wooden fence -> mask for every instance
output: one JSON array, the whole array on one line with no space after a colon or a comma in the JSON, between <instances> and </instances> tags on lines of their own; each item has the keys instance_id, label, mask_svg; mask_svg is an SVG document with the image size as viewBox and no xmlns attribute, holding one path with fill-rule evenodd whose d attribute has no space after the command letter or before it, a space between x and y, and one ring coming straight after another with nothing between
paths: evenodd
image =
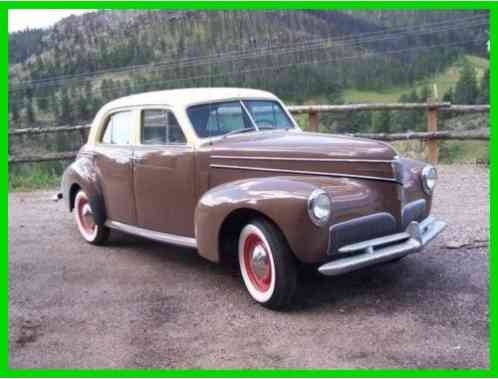
<instances>
[{"instance_id":1,"label":"wooden fence","mask_svg":"<svg viewBox=\"0 0 498 379\"><path fill-rule=\"evenodd\" d=\"M453 131L438 131L438 112L468 113L489 113L490 105L455 105L445 102L434 102L430 101L426 103L374 103L339 105L303 105L287 107L292 114L308 114L308 130L317 132L319 128L319 114L328 112L335 113L345 113L363 111L425 111L427 115L427 132L389 133L362 133L348 134L352 136L388 141L423 140L428 146L428 161L434 164L438 164L439 150L438 140L489 140L489 129L485 129L461 132ZM78 131L81 139L81 145L85 143L90 125L79 125L75 126L66 126L42 128L15 129L9 132L9 136L30 135ZM27 155L21 156L9 157L9 164L52 161L61 160L73 160L78 152L58 152L32 156Z\"/></svg>"}]
</instances>

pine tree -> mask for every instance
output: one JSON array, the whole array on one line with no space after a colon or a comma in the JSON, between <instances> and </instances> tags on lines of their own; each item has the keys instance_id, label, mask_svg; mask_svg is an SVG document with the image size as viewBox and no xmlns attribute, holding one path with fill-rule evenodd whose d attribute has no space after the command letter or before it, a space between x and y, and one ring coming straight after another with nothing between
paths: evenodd
<instances>
[{"instance_id":1,"label":"pine tree","mask_svg":"<svg viewBox=\"0 0 498 379\"><path fill-rule=\"evenodd\" d=\"M18 122L20 117L19 110L18 100L16 99L15 99L9 104L10 106L10 111L12 119L12 121L17 122Z\"/></svg>"},{"instance_id":2,"label":"pine tree","mask_svg":"<svg viewBox=\"0 0 498 379\"><path fill-rule=\"evenodd\" d=\"M26 121L29 126L33 126L36 120L32 102L31 100L28 100L26 106Z\"/></svg>"},{"instance_id":3,"label":"pine tree","mask_svg":"<svg viewBox=\"0 0 498 379\"><path fill-rule=\"evenodd\" d=\"M398 129L401 131L414 131L420 129L420 125L423 117L422 113L418 111L407 111L403 112L398 112L401 114L399 115L400 121L396 124L393 125L398 125ZM403 102L414 103L420 102L421 100L415 88L407 95L407 96L403 97Z\"/></svg>"},{"instance_id":4,"label":"pine tree","mask_svg":"<svg viewBox=\"0 0 498 379\"><path fill-rule=\"evenodd\" d=\"M480 82L478 102L480 104L489 104L489 69L490 68L486 69Z\"/></svg>"},{"instance_id":5,"label":"pine tree","mask_svg":"<svg viewBox=\"0 0 498 379\"><path fill-rule=\"evenodd\" d=\"M450 103L454 102L454 94L453 89L451 86L443 96L442 100L445 102L450 102Z\"/></svg>"},{"instance_id":6,"label":"pine tree","mask_svg":"<svg viewBox=\"0 0 498 379\"><path fill-rule=\"evenodd\" d=\"M90 81L85 82L84 91L85 97L86 97L89 102L91 98L94 97L92 91L92 85Z\"/></svg>"},{"instance_id":7,"label":"pine tree","mask_svg":"<svg viewBox=\"0 0 498 379\"><path fill-rule=\"evenodd\" d=\"M40 110L45 112L46 111L47 111L49 105L48 98L47 96L42 95L41 97L37 98L37 105L39 109Z\"/></svg>"},{"instance_id":8,"label":"pine tree","mask_svg":"<svg viewBox=\"0 0 498 379\"><path fill-rule=\"evenodd\" d=\"M454 92L452 87L451 86L443 96L442 101L444 102L448 102L453 103L454 101ZM454 116L453 112L441 112L439 116L442 121L447 120L453 117L455 117Z\"/></svg>"},{"instance_id":9,"label":"pine tree","mask_svg":"<svg viewBox=\"0 0 498 379\"><path fill-rule=\"evenodd\" d=\"M80 92L76 97L75 106L76 110L77 120L79 122L87 121L89 118L88 104L90 100L90 99L85 98Z\"/></svg>"},{"instance_id":10,"label":"pine tree","mask_svg":"<svg viewBox=\"0 0 498 379\"><path fill-rule=\"evenodd\" d=\"M391 129L391 115L390 111L385 110L377 113L374 117L374 121L373 125L374 127L374 131L378 133L389 133Z\"/></svg>"},{"instance_id":11,"label":"pine tree","mask_svg":"<svg viewBox=\"0 0 498 379\"><path fill-rule=\"evenodd\" d=\"M66 89L63 89L62 91L60 103L60 112L59 119L58 121L63 124L69 124L73 123L74 120L73 109L71 102Z\"/></svg>"},{"instance_id":12,"label":"pine tree","mask_svg":"<svg viewBox=\"0 0 498 379\"><path fill-rule=\"evenodd\" d=\"M432 92L428 85L424 85L426 86L423 86L420 92L419 101L425 102L430 98L432 97Z\"/></svg>"},{"instance_id":13,"label":"pine tree","mask_svg":"<svg viewBox=\"0 0 498 379\"><path fill-rule=\"evenodd\" d=\"M476 72L473 66L465 59L463 66L460 77L456 84L455 89L454 97L455 103L460 104L474 104L476 103L479 92L478 84L477 83Z\"/></svg>"}]
</instances>

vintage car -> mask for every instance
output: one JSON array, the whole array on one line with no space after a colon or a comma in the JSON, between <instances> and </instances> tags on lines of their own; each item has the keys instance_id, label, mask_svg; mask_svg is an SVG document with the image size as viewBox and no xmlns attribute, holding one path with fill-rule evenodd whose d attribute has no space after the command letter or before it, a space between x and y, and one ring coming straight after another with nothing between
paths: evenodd
<instances>
[{"instance_id":1,"label":"vintage car","mask_svg":"<svg viewBox=\"0 0 498 379\"><path fill-rule=\"evenodd\" d=\"M378 263L393 261L420 250L443 230L446 224L430 216L432 197L437 177L434 167L417 161L400 158L392 147L382 142L334 135L303 132L278 98L266 91L231 88L201 88L162 91L139 94L115 100L104 106L95 117L87 141L63 176L61 197L66 200L68 209L74 212L79 231L85 240L96 245L104 243L113 229L163 242L197 249L200 255L212 261L237 260L243 281L249 293L256 302L273 309L283 308L291 302L295 291L298 271L302 266L315 267L322 275L338 275Z\"/></svg>"}]
</instances>

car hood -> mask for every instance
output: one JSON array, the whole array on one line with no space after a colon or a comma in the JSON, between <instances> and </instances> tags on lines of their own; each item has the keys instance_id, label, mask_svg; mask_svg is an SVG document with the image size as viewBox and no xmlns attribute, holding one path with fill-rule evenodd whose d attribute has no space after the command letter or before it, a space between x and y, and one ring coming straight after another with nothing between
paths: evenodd
<instances>
[{"instance_id":1,"label":"car hood","mask_svg":"<svg viewBox=\"0 0 498 379\"><path fill-rule=\"evenodd\" d=\"M288 157L313 158L359 159L366 160L392 160L396 155L395 150L387 144L379 141L337 135L288 131L271 131L233 135L219 140L212 145L212 150L218 154L235 153L247 155Z\"/></svg>"},{"instance_id":2,"label":"car hood","mask_svg":"<svg viewBox=\"0 0 498 379\"><path fill-rule=\"evenodd\" d=\"M290 131L267 131L235 135L212 142L210 146L210 164L217 168L228 165L232 168L249 169L263 169L269 172L281 172L339 176L364 176L370 178L390 179L394 181L396 177L393 162L396 158L396 151L388 145L378 141L335 135Z\"/></svg>"}]
</instances>

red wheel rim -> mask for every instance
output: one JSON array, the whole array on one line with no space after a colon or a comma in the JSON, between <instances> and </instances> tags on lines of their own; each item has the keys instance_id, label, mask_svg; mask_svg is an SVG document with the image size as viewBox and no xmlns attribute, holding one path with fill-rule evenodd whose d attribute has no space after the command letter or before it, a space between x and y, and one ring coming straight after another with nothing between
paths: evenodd
<instances>
[{"instance_id":1,"label":"red wheel rim","mask_svg":"<svg viewBox=\"0 0 498 379\"><path fill-rule=\"evenodd\" d=\"M244 242L243 250L244 256L244 263L248 277L255 288L262 292L268 291L270 287L273 273L272 270L269 253L264 243L258 235L251 233Z\"/></svg>"},{"instance_id":2,"label":"red wheel rim","mask_svg":"<svg viewBox=\"0 0 498 379\"><path fill-rule=\"evenodd\" d=\"M96 227L93 217L90 205L87 198L83 196L81 196L78 201L77 208L78 217L81 225L85 233L89 235L93 234Z\"/></svg>"}]
</instances>

